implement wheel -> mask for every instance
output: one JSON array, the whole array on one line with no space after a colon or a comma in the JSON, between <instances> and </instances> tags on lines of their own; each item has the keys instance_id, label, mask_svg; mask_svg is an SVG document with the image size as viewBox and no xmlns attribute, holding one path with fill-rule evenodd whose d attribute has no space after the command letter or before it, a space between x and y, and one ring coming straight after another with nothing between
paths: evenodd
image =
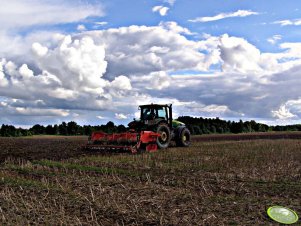
<instances>
[{"instance_id":1,"label":"implement wheel","mask_svg":"<svg viewBox=\"0 0 301 226\"><path fill-rule=\"evenodd\" d=\"M168 147L171 139L171 133L169 127L165 124L159 124L157 129L157 133L161 134L161 136L157 138L156 142L158 146L160 149L164 149Z\"/></svg>"},{"instance_id":2,"label":"implement wheel","mask_svg":"<svg viewBox=\"0 0 301 226\"><path fill-rule=\"evenodd\" d=\"M191 140L191 136L190 132L187 128L183 128L176 140L177 147L178 146L182 147L186 147L190 146Z\"/></svg>"}]
</instances>

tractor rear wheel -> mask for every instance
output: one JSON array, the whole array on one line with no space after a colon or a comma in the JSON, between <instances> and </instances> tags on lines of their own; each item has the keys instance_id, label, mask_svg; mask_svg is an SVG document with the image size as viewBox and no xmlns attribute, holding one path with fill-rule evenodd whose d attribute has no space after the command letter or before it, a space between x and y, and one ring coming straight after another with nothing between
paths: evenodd
<instances>
[{"instance_id":1,"label":"tractor rear wheel","mask_svg":"<svg viewBox=\"0 0 301 226\"><path fill-rule=\"evenodd\" d=\"M183 128L176 140L176 142L177 146L186 147L190 146L191 140L191 136L190 132L187 128Z\"/></svg>"},{"instance_id":2,"label":"tractor rear wheel","mask_svg":"<svg viewBox=\"0 0 301 226\"><path fill-rule=\"evenodd\" d=\"M157 133L161 134L161 136L157 138L157 140L156 142L159 148L162 149L167 148L169 145L171 138L171 133L169 128L166 124L162 123L163 124L159 124L157 128Z\"/></svg>"}]
</instances>

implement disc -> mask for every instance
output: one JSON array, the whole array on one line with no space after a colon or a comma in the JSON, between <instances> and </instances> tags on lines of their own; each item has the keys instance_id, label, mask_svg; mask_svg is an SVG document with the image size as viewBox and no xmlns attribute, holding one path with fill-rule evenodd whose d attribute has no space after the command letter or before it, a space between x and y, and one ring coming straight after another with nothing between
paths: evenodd
<instances>
[{"instance_id":1,"label":"implement disc","mask_svg":"<svg viewBox=\"0 0 301 226\"><path fill-rule=\"evenodd\" d=\"M271 206L273 207L269 207L267 211L268 216L275 221L284 224L292 224L297 222L298 221L298 217L297 213L290 209L286 207L278 206Z\"/></svg>"}]
</instances>

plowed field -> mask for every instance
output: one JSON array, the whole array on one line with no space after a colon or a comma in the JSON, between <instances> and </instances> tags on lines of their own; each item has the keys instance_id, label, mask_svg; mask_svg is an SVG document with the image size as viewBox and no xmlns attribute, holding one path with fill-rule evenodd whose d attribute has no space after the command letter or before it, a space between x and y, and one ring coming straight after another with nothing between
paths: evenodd
<instances>
[{"instance_id":1,"label":"plowed field","mask_svg":"<svg viewBox=\"0 0 301 226\"><path fill-rule=\"evenodd\" d=\"M0 225L157 225L276 225L266 214L266 209L272 205L282 205L292 208L301 216L301 146L300 133L276 133L274 134L234 135L215 135L194 137L193 145L189 148L171 148L152 153L134 155L85 152L79 147L86 143L86 137L43 137L21 138L0 138Z\"/></svg>"}]
</instances>

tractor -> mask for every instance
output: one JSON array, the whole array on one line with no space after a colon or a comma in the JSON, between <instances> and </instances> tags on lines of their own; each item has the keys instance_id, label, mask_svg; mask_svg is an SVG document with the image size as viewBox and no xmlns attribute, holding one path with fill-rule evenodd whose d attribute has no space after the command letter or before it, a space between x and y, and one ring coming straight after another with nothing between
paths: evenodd
<instances>
[{"instance_id":1,"label":"tractor","mask_svg":"<svg viewBox=\"0 0 301 226\"><path fill-rule=\"evenodd\" d=\"M129 129L128 132L122 133L109 134L101 132L93 132L89 139L88 143L86 146L87 149L100 150L129 151L133 153L140 151L146 151L153 152L158 149L163 149L168 148L171 142L174 141L176 146L187 147L190 145L191 140L191 136L190 132L184 123L172 119L172 105L148 104L148 105L139 105L140 115L140 119L136 121L136 119L128 124Z\"/></svg>"},{"instance_id":2,"label":"tractor","mask_svg":"<svg viewBox=\"0 0 301 226\"><path fill-rule=\"evenodd\" d=\"M190 139L191 135L184 123L172 119L172 105L148 104L150 105L140 105L139 108L141 112L140 115L140 120L137 121L135 120L129 124L129 128L138 131L138 132L143 131L151 131L155 132L161 135L157 138L156 143L161 150L168 147L171 141L175 141L177 146L181 146L186 147L190 145Z\"/></svg>"}]
</instances>

